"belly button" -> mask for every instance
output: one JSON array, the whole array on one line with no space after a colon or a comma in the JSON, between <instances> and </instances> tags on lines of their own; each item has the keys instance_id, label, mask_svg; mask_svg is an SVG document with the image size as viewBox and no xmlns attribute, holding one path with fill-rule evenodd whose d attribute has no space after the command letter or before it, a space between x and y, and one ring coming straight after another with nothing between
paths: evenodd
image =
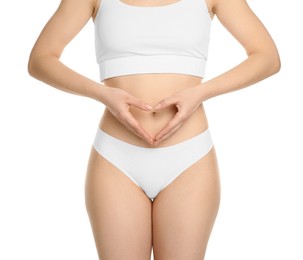
<instances>
[{"instance_id":1,"label":"belly button","mask_svg":"<svg viewBox=\"0 0 303 260\"><path fill-rule=\"evenodd\" d=\"M152 116L155 117L156 116L156 112L152 112Z\"/></svg>"}]
</instances>

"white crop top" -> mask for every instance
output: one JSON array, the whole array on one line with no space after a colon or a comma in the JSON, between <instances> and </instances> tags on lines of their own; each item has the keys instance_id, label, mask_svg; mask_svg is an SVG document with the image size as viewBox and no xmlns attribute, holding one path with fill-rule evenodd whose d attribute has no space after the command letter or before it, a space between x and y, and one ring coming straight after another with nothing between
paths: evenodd
<instances>
[{"instance_id":1,"label":"white crop top","mask_svg":"<svg viewBox=\"0 0 303 260\"><path fill-rule=\"evenodd\" d=\"M204 77L210 36L211 22L212 20L207 7L205 0L181 0L170 4L159 6L136 6L130 5L119 0L101 0L101 2L94 22L95 30L95 41L96 57L100 72L100 79L102 83L104 79L116 76L149 73L178 73Z\"/></svg>"}]
</instances>

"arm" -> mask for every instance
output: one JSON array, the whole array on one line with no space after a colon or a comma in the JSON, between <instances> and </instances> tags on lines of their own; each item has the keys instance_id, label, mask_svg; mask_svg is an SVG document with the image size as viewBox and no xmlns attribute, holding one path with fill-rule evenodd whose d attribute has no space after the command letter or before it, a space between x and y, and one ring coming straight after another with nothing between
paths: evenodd
<instances>
[{"instance_id":1,"label":"arm","mask_svg":"<svg viewBox=\"0 0 303 260\"><path fill-rule=\"evenodd\" d=\"M66 46L86 24L91 17L94 11L94 0L62 0L57 10L45 26L38 38L30 54L28 65L28 70L29 74L37 79L46 83L60 90L70 93L89 97L102 102L104 99L103 89L100 84L89 79L77 73L66 66L60 61L61 54Z\"/></svg>"},{"instance_id":2,"label":"arm","mask_svg":"<svg viewBox=\"0 0 303 260\"><path fill-rule=\"evenodd\" d=\"M199 85L200 89L200 96L202 102L210 98L247 87L264 79L276 73L280 70L280 58L276 46L268 32L262 23L252 11L245 0L215 0L213 9L219 20L228 31L233 35L246 51L248 58L235 67L220 75Z\"/></svg>"},{"instance_id":3,"label":"arm","mask_svg":"<svg viewBox=\"0 0 303 260\"><path fill-rule=\"evenodd\" d=\"M178 111L170 122L155 136L156 144L172 135L199 106L203 102L213 97L241 89L247 87L272 75L280 70L280 58L276 47L270 35L262 23L249 7L245 0L213 0L213 11L217 16L219 20L228 31L233 35L246 51L248 57L243 62L224 73L208 81L201 83L194 87L188 88L162 100L155 108L160 109L173 105L177 107Z\"/></svg>"},{"instance_id":4,"label":"arm","mask_svg":"<svg viewBox=\"0 0 303 260\"><path fill-rule=\"evenodd\" d=\"M152 137L142 128L129 111L129 106L132 105L140 109L147 111L151 110L150 106L120 89L108 87L102 84L89 79L72 70L63 64L60 60L61 54L66 46L86 24L93 15L95 11L95 0L62 0L57 10L45 26L38 38L30 54L28 65L28 71L30 75L58 89L72 94L76 94L94 99L104 104L114 116L132 132L147 142L152 143Z\"/></svg>"}]
</instances>

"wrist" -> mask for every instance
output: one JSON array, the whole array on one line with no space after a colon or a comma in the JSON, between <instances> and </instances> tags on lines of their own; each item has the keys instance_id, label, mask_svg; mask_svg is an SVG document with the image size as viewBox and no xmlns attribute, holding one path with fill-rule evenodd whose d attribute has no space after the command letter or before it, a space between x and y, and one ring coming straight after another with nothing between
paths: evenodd
<instances>
[{"instance_id":1,"label":"wrist","mask_svg":"<svg viewBox=\"0 0 303 260\"><path fill-rule=\"evenodd\" d=\"M105 84L95 82L94 84L92 93L91 98L95 99L95 100L104 104L106 99L106 90L107 86L103 85Z\"/></svg>"},{"instance_id":2,"label":"wrist","mask_svg":"<svg viewBox=\"0 0 303 260\"><path fill-rule=\"evenodd\" d=\"M206 91L207 84L205 83L199 83L199 84L195 86L195 87L197 91L197 96L198 96L201 103L207 100L208 99L206 95L207 92Z\"/></svg>"}]
</instances>

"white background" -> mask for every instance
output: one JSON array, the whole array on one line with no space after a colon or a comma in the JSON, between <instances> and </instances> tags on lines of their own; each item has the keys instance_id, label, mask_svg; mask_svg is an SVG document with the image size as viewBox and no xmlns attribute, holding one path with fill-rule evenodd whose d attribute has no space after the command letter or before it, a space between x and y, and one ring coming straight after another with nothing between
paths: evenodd
<instances>
[{"instance_id":1,"label":"white background","mask_svg":"<svg viewBox=\"0 0 303 260\"><path fill-rule=\"evenodd\" d=\"M58 6L59 1L42 0L12 1L1 1L0 8L1 43L0 54L0 124L0 259L7 260L27 259L34 260L98 259L84 203L84 182L87 161L99 119L105 106L91 99L62 92L30 77L27 72L27 63L30 50L44 25ZM293 1L250 0L249 4L269 30L279 49L283 68L278 74L247 88L211 99L204 103L217 152L221 174L222 190L221 208L209 243L206 260L303 260L302 243L303 239L302 182L303 167L302 162L303 133L302 118L303 105L302 98L302 41L299 37L302 30L302 9ZM245 53L241 47L215 18L213 23L206 80L223 72L245 59ZM95 80L100 76L95 62L93 24L91 20L64 51L62 61L73 69Z\"/></svg>"}]
</instances>

